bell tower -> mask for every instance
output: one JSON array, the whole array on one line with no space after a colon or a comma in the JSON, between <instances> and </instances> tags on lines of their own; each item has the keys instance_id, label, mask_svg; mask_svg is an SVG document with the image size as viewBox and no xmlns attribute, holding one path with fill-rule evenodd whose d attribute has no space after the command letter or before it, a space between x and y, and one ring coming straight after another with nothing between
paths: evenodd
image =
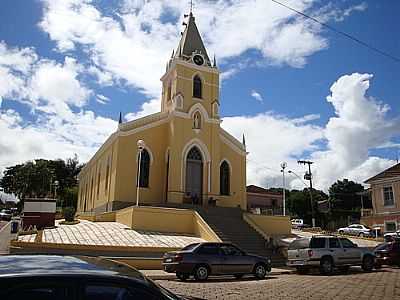
<instances>
[{"instance_id":1,"label":"bell tower","mask_svg":"<svg viewBox=\"0 0 400 300\"><path fill-rule=\"evenodd\" d=\"M161 111L177 111L188 113L194 105L203 107L207 115L201 117L215 118L219 118L219 71L217 67L215 58L211 61L203 42L195 22L195 18L192 13L185 15L187 22L183 22L185 29L176 50L172 51L172 55L166 65L166 71L161 80L163 85L162 92Z\"/></svg>"}]
</instances>

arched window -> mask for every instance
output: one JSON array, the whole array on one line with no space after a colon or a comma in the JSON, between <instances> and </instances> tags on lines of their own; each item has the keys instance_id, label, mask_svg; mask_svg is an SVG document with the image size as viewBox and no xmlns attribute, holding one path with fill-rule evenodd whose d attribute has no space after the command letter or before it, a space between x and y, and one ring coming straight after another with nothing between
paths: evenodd
<instances>
[{"instance_id":1,"label":"arched window","mask_svg":"<svg viewBox=\"0 0 400 300\"><path fill-rule=\"evenodd\" d=\"M149 185L149 181L150 161L150 156L147 150L145 149L143 149L141 154L140 165L140 170L139 187L148 187ZM139 166L139 162L138 160L138 164Z\"/></svg>"},{"instance_id":2,"label":"arched window","mask_svg":"<svg viewBox=\"0 0 400 300\"><path fill-rule=\"evenodd\" d=\"M193 147L189 152L187 156L188 161L189 160L202 161L202 156L198 148L197 147Z\"/></svg>"},{"instance_id":3,"label":"arched window","mask_svg":"<svg viewBox=\"0 0 400 300\"><path fill-rule=\"evenodd\" d=\"M223 195L230 195L230 169L228 163L225 161L221 164L220 169L220 194Z\"/></svg>"},{"instance_id":4,"label":"arched window","mask_svg":"<svg viewBox=\"0 0 400 300\"><path fill-rule=\"evenodd\" d=\"M199 76L197 75L196 75L193 80L193 97L198 98L202 98L202 82Z\"/></svg>"},{"instance_id":5,"label":"arched window","mask_svg":"<svg viewBox=\"0 0 400 300\"><path fill-rule=\"evenodd\" d=\"M201 116L200 112L197 111L193 116L193 129L200 129L201 127Z\"/></svg>"}]
</instances>

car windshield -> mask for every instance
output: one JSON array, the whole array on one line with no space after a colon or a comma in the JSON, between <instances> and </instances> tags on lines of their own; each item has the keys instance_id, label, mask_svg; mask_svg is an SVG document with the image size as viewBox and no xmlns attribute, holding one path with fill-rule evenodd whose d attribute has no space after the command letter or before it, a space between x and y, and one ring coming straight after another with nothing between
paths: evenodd
<instances>
[{"instance_id":1,"label":"car windshield","mask_svg":"<svg viewBox=\"0 0 400 300\"><path fill-rule=\"evenodd\" d=\"M309 248L309 244L310 240L308 239L296 239L289 245L288 250L295 250Z\"/></svg>"}]
</instances>

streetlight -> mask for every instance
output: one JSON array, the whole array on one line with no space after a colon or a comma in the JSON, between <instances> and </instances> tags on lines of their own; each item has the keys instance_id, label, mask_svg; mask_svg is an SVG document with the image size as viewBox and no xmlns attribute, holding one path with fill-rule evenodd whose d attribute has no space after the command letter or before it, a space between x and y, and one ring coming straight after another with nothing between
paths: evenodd
<instances>
[{"instance_id":1,"label":"streetlight","mask_svg":"<svg viewBox=\"0 0 400 300\"><path fill-rule=\"evenodd\" d=\"M282 162L280 165L282 169L281 171L283 174L283 216L287 215L285 213L285 168L287 167L287 163L286 162Z\"/></svg>"},{"instance_id":2,"label":"streetlight","mask_svg":"<svg viewBox=\"0 0 400 300\"><path fill-rule=\"evenodd\" d=\"M308 189L310 197L311 208L312 220L312 226L315 227L314 208L313 210L313 206L312 193L311 189ZM293 174L308 188L308 186L303 180L300 176L293 171L292 170L288 170L288 173Z\"/></svg>"},{"instance_id":3,"label":"streetlight","mask_svg":"<svg viewBox=\"0 0 400 300\"><path fill-rule=\"evenodd\" d=\"M142 140L138 140L137 145L139 153L138 173L137 178L137 185L136 202L136 206L139 206L139 200L140 182L141 164L141 162L142 152L145 147L145 142Z\"/></svg>"}]
</instances>

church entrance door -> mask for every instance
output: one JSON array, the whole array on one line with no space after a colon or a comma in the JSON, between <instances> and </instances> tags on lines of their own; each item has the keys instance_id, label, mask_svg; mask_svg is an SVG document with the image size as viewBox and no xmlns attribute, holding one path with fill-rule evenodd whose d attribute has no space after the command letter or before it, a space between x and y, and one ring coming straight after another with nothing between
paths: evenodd
<instances>
[{"instance_id":1,"label":"church entrance door","mask_svg":"<svg viewBox=\"0 0 400 300\"><path fill-rule=\"evenodd\" d=\"M189 152L187 156L186 165L186 185L185 190L186 194L190 196L194 204L202 204L202 192L203 170L203 162L201 153L197 147L193 147Z\"/></svg>"}]
</instances>

